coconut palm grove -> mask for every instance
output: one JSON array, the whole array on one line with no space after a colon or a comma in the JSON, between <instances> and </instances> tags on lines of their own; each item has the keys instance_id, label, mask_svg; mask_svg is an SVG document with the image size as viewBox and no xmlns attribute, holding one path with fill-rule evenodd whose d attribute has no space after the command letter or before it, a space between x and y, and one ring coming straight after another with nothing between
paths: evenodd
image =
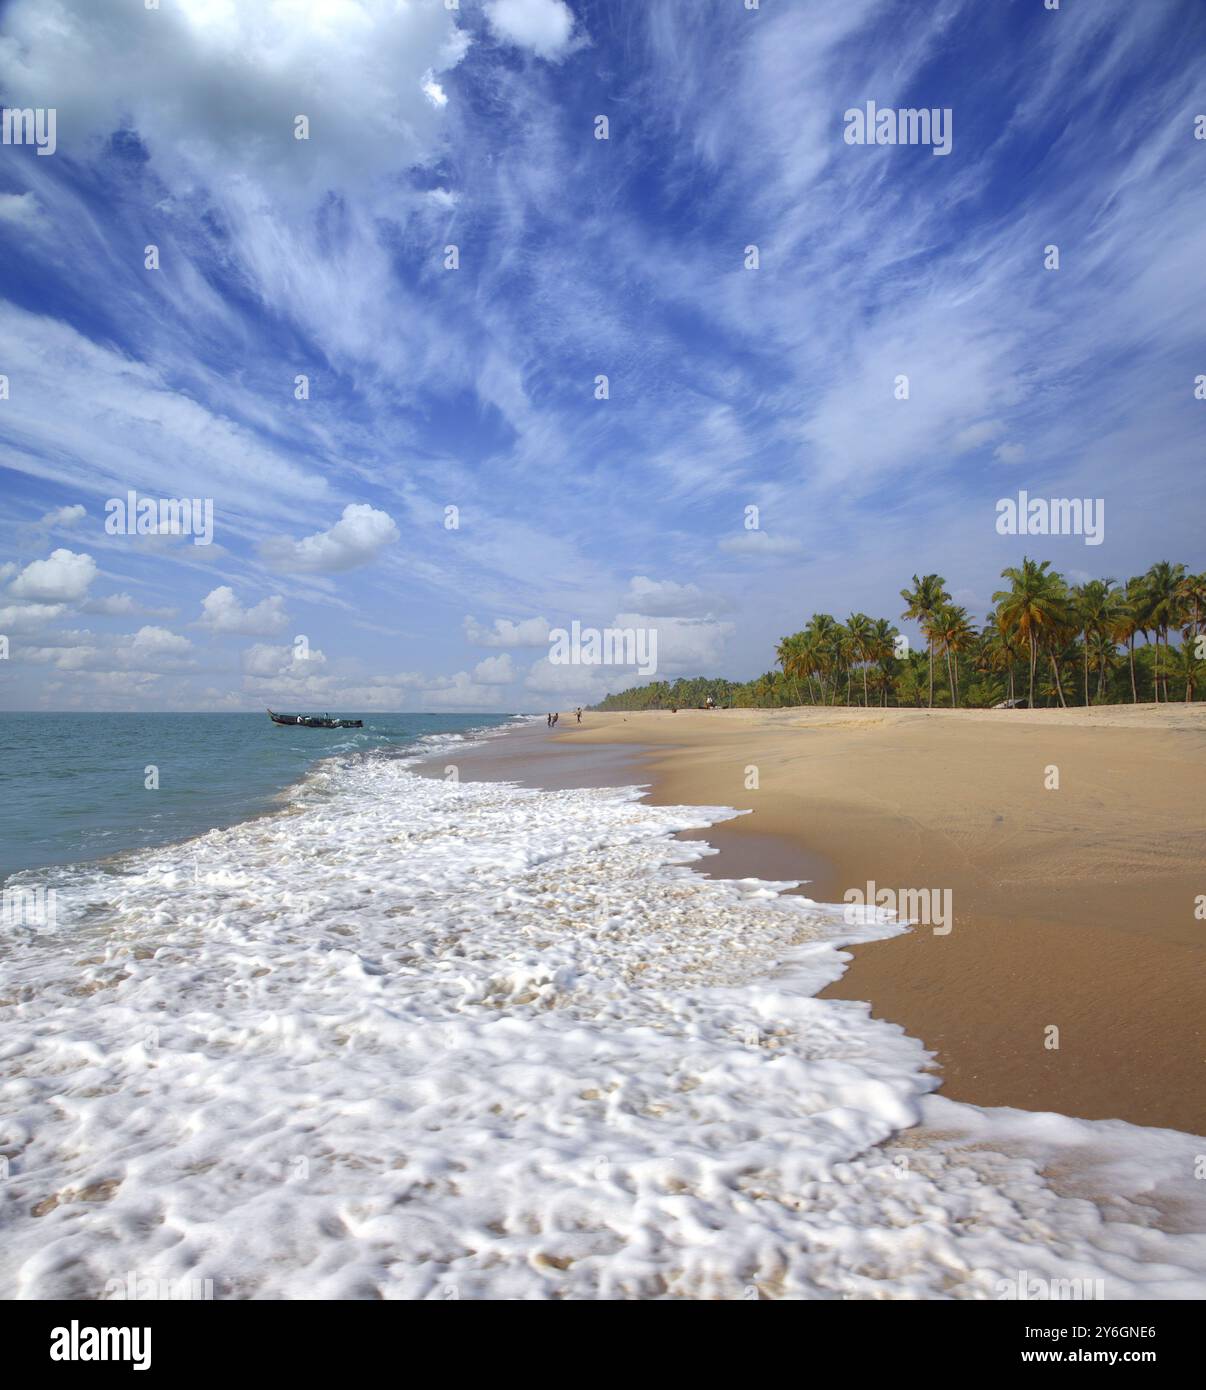
<instances>
[{"instance_id":1,"label":"coconut palm grove","mask_svg":"<svg viewBox=\"0 0 1206 1390\"><path fill-rule=\"evenodd\" d=\"M887 618L853 612L844 622L827 613L814 613L802 629L781 639L776 649L777 667L745 683L702 677L648 683L605 698L596 709L625 710L693 708L708 702L735 707L811 705L983 708L1002 706L1054 707L1199 700L1206 689L1206 636L1203 632L1206 573L1191 574L1184 564L1161 561L1130 579L1100 578L1072 585L1046 561L1027 559L1001 573L1005 586L993 594L993 607L978 627L965 607L953 603L942 575L916 575L901 592L901 619L915 622L925 642L920 650Z\"/></svg>"}]
</instances>

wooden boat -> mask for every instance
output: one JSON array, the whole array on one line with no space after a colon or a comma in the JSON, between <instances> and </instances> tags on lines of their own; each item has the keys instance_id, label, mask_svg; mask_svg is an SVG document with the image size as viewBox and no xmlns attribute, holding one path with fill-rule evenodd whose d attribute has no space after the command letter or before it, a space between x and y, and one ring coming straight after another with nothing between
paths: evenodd
<instances>
[{"instance_id":1,"label":"wooden boat","mask_svg":"<svg viewBox=\"0 0 1206 1390\"><path fill-rule=\"evenodd\" d=\"M363 728L363 721L359 719L347 719L333 718L328 715L322 716L283 714L267 709L271 719L276 724L294 727L321 728Z\"/></svg>"}]
</instances>

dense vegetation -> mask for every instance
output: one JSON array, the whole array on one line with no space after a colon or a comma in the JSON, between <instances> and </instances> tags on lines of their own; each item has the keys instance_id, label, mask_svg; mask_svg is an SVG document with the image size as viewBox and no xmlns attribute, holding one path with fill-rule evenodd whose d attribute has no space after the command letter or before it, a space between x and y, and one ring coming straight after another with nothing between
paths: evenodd
<instances>
[{"instance_id":1,"label":"dense vegetation","mask_svg":"<svg viewBox=\"0 0 1206 1390\"><path fill-rule=\"evenodd\" d=\"M965 608L953 602L940 575L913 576L911 587L902 590L903 618L917 621L926 649L913 652L890 620L854 613L843 624L828 614L814 614L801 630L781 639L776 650L778 667L744 683L700 677L656 682L608 696L596 708L610 711L702 707L709 695L721 706L754 707L807 704L990 707L1008 699L1041 707L1200 699L1206 691L1206 574L1190 575L1183 564L1162 561L1129 580L1095 579L1072 587L1049 563L1027 559L1002 573L1009 586L993 594L994 607L978 630Z\"/></svg>"}]
</instances>

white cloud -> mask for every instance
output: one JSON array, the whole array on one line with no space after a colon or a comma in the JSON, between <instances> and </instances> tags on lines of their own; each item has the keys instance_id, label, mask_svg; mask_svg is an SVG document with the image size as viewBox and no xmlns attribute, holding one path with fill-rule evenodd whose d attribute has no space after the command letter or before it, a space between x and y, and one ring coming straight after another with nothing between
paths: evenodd
<instances>
[{"instance_id":1,"label":"white cloud","mask_svg":"<svg viewBox=\"0 0 1206 1390\"><path fill-rule=\"evenodd\" d=\"M256 643L242 653L242 663L245 673L250 676L273 679L305 679L317 674L317 667L326 664L325 653L311 648L308 657L302 657L294 647Z\"/></svg>"},{"instance_id":2,"label":"white cloud","mask_svg":"<svg viewBox=\"0 0 1206 1390\"><path fill-rule=\"evenodd\" d=\"M438 679L422 686L422 698L424 703L444 708L490 710L498 708L500 694L498 686L480 683L463 670L448 678Z\"/></svg>"},{"instance_id":3,"label":"white cloud","mask_svg":"<svg viewBox=\"0 0 1206 1390\"><path fill-rule=\"evenodd\" d=\"M580 665L550 662L547 656L533 663L523 683L527 689L568 699L575 703L595 703L606 694L677 675L719 675L724 663L724 647L735 630L734 624L705 618L673 617L627 612L616 614L609 626L614 629L645 630L640 650L656 660L656 671L643 673L636 665Z\"/></svg>"},{"instance_id":4,"label":"white cloud","mask_svg":"<svg viewBox=\"0 0 1206 1390\"><path fill-rule=\"evenodd\" d=\"M265 560L277 568L288 571L316 573L342 572L371 561L381 548L399 539L397 526L389 515L366 504L349 504L344 510L341 519L327 531L313 534L299 541L278 537L264 543L261 549Z\"/></svg>"},{"instance_id":5,"label":"white cloud","mask_svg":"<svg viewBox=\"0 0 1206 1390\"><path fill-rule=\"evenodd\" d=\"M27 227L35 223L39 218L41 209L34 195L29 192L20 194L0 193L0 223L7 223Z\"/></svg>"},{"instance_id":6,"label":"white cloud","mask_svg":"<svg viewBox=\"0 0 1206 1390\"><path fill-rule=\"evenodd\" d=\"M52 650L48 655L58 670L79 671L85 670L104 658L99 648L88 644Z\"/></svg>"},{"instance_id":7,"label":"white cloud","mask_svg":"<svg viewBox=\"0 0 1206 1390\"><path fill-rule=\"evenodd\" d=\"M643 678L633 671L615 667L583 666L550 663L546 657L532 663L524 682L524 688L570 705L598 703L607 693L616 693L657 677Z\"/></svg>"},{"instance_id":8,"label":"white cloud","mask_svg":"<svg viewBox=\"0 0 1206 1390\"><path fill-rule=\"evenodd\" d=\"M616 614L612 624L616 629L645 628L657 633L657 674L641 678L642 681L677 675L719 675L724 661L724 646L735 630L732 622L720 622L707 618L686 618L659 616L629 612Z\"/></svg>"},{"instance_id":9,"label":"white cloud","mask_svg":"<svg viewBox=\"0 0 1206 1390\"><path fill-rule=\"evenodd\" d=\"M80 504L74 504L61 507L42 516L41 525L66 527L73 526L86 516L86 508Z\"/></svg>"},{"instance_id":10,"label":"white cloud","mask_svg":"<svg viewBox=\"0 0 1206 1390\"><path fill-rule=\"evenodd\" d=\"M704 616L716 608L717 603L694 584L684 584L673 581L654 581L645 576L635 576L630 580L629 590L623 601L630 608L645 614L672 616Z\"/></svg>"},{"instance_id":11,"label":"white cloud","mask_svg":"<svg viewBox=\"0 0 1206 1390\"><path fill-rule=\"evenodd\" d=\"M447 105L448 98L443 88L434 78L434 74L429 69L421 81L421 89L433 106L441 108Z\"/></svg>"},{"instance_id":12,"label":"white cloud","mask_svg":"<svg viewBox=\"0 0 1206 1390\"><path fill-rule=\"evenodd\" d=\"M492 33L501 40L530 50L540 57L554 60L563 57L570 50L575 18L563 0L487 0L485 11Z\"/></svg>"},{"instance_id":13,"label":"white cloud","mask_svg":"<svg viewBox=\"0 0 1206 1390\"><path fill-rule=\"evenodd\" d=\"M249 181L272 190L277 199L359 185L423 157L439 134L439 117L424 89L436 75L455 67L468 49L469 38L443 3L400 4L395 0L297 0L245 4L214 0L174 0L148 19L142 5L102 6L91 0L15 0L5 13L6 38L0 44L8 103L37 105L47 92L55 93L60 148L77 157L85 140L107 137L118 128L137 130L158 175L177 193L191 193L198 181L215 188ZM294 139L294 116L300 112L310 119L310 139Z\"/></svg>"},{"instance_id":14,"label":"white cloud","mask_svg":"<svg viewBox=\"0 0 1206 1390\"><path fill-rule=\"evenodd\" d=\"M998 419L980 421L965 428L956 435L953 442L954 452L958 454L969 452L998 437L1004 432L1004 424Z\"/></svg>"},{"instance_id":15,"label":"white cloud","mask_svg":"<svg viewBox=\"0 0 1206 1390\"><path fill-rule=\"evenodd\" d=\"M1022 461L1026 455L1025 446L1011 442L1004 442L994 452L994 458L1005 464L1013 464Z\"/></svg>"},{"instance_id":16,"label":"white cloud","mask_svg":"<svg viewBox=\"0 0 1206 1390\"><path fill-rule=\"evenodd\" d=\"M82 606L82 610L91 614L106 616L128 616L140 611L130 594L124 592L90 599Z\"/></svg>"},{"instance_id":17,"label":"white cloud","mask_svg":"<svg viewBox=\"0 0 1206 1390\"><path fill-rule=\"evenodd\" d=\"M51 553L49 559L31 562L11 583L9 591L13 597L46 602L77 602L84 597L97 572L95 560L89 554L78 554L60 547Z\"/></svg>"},{"instance_id":18,"label":"white cloud","mask_svg":"<svg viewBox=\"0 0 1206 1390\"><path fill-rule=\"evenodd\" d=\"M45 622L51 621L61 616L66 610L64 604L48 604L31 603L20 605L11 605L0 608L0 630L10 630L36 627Z\"/></svg>"},{"instance_id":19,"label":"white cloud","mask_svg":"<svg viewBox=\"0 0 1206 1390\"><path fill-rule=\"evenodd\" d=\"M223 517L237 513L267 531L264 515L282 519L305 507L307 515L330 494L327 480L224 412L210 410L165 380L162 365L148 366L119 351L95 344L65 323L0 302L0 341L5 342L5 372L22 387L4 406L11 465L37 477L44 476L44 454L54 453L56 480L65 487L103 489L122 499L130 486L150 495L219 497ZM205 560L218 546L194 546L184 537L175 539L191 548L193 561ZM155 538L137 537L141 545Z\"/></svg>"},{"instance_id":20,"label":"white cloud","mask_svg":"<svg viewBox=\"0 0 1206 1390\"><path fill-rule=\"evenodd\" d=\"M188 651L192 645L189 639L164 628L148 625L141 628L133 637L130 649L134 656L144 659L153 659L163 656L179 656Z\"/></svg>"},{"instance_id":21,"label":"white cloud","mask_svg":"<svg viewBox=\"0 0 1206 1390\"><path fill-rule=\"evenodd\" d=\"M288 618L284 608L284 599L279 595L268 596L252 608L243 608L230 586L218 586L202 600L202 614L197 624L216 634L235 634L249 636L267 636L280 632L287 624Z\"/></svg>"},{"instance_id":22,"label":"white cloud","mask_svg":"<svg viewBox=\"0 0 1206 1390\"><path fill-rule=\"evenodd\" d=\"M81 611L85 613L106 616L123 616L142 615L169 618L175 615L176 610L172 608L153 608L138 603L127 593L123 592L89 599L81 607Z\"/></svg>"},{"instance_id":23,"label":"white cloud","mask_svg":"<svg viewBox=\"0 0 1206 1390\"><path fill-rule=\"evenodd\" d=\"M42 642L55 644L31 649L23 653L30 661L52 663L58 670L83 673L94 679L103 673L150 674L187 671L194 667L190 657L192 645L189 639L162 627L146 625L132 635L126 634L116 637L102 637L85 631L47 635Z\"/></svg>"},{"instance_id":24,"label":"white cloud","mask_svg":"<svg viewBox=\"0 0 1206 1390\"><path fill-rule=\"evenodd\" d=\"M477 683L485 685L505 685L511 683L515 678L510 652L503 652L496 656L486 658L475 667L473 673L473 680Z\"/></svg>"},{"instance_id":25,"label":"white cloud","mask_svg":"<svg viewBox=\"0 0 1206 1390\"><path fill-rule=\"evenodd\" d=\"M802 548L800 541L787 537L772 537L762 530L748 530L723 539L719 543L719 548L726 553L751 556L774 556L798 553Z\"/></svg>"},{"instance_id":26,"label":"white cloud","mask_svg":"<svg viewBox=\"0 0 1206 1390\"><path fill-rule=\"evenodd\" d=\"M468 615L464 620L463 627L467 639L476 645L490 647L537 647L547 645L550 625L544 617L535 617L518 621L496 618L492 628L485 627Z\"/></svg>"}]
</instances>

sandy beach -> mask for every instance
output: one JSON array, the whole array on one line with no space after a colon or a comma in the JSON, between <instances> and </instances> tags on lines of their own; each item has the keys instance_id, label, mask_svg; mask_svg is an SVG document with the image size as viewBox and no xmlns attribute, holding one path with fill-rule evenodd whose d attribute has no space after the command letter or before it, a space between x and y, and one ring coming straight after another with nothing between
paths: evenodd
<instances>
[{"instance_id":1,"label":"sandy beach","mask_svg":"<svg viewBox=\"0 0 1206 1390\"><path fill-rule=\"evenodd\" d=\"M923 926L892 940L856 947L847 974L827 995L869 1001L875 1014L900 1024L933 1051L951 1099L1206 1132L1206 922L1195 919L1195 899L1206 887L1206 706L1148 706L1096 710L973 712L829 709L592 713L549 736L543 725L498 743L489 763L465 774L563 781L574 759L544 757L555 749L632 754L608 773L596 756L592 780L648 780L653 803L727 804L753 813L698 833L722 851L705 866L712 874L807 879L806 895L833 903L872 880L878 887L950 889L953 928L942 936Z\"/></svg>"}]
</instances>

